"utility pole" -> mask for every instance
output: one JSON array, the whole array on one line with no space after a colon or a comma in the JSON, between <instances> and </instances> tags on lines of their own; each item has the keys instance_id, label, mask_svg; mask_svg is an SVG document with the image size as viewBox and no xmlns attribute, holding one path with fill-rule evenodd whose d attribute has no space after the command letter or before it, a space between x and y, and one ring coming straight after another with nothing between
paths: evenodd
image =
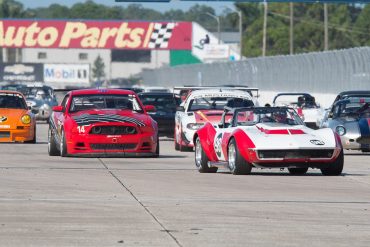
<instances>
[{"instance_id":1,"label":"utility pole","mask_svg":"<svg viewBox=\"0 0 370 247\"><path fill-rule=\"evenodd\" d=\"M243 42L243 38L242 21L242 11L238 10L237 12L239 17L239 50L240 48L239 55L240 56L239 60L242 60L243 56L242 54Z\"/></svg>"},{"instance_id":2,"label":"utility pole","mask_svg":"<svg viewBox=\"0 0 370 247\"><path fill-rule=\"evenodd\" d=\"M217 22L217 26L218 40L218 44L222 43L221 42L220 29L220 17L212 14L208 12L204 13L214 18L214 20L215 18Z\"/></svg>"},{"instance_id":3,"label":"utility pole","mask_svg":"<svg viewBox=\"0 0 370 247\"><path fill-rule=\"evenodd\" d=\"M263 37L262 52L262 56L265 56L266 54L266 39L267 19L268 5L266 1L266 0L264 2L264 12L263 29Z\"/></svg>"},{"instance_id":4,"label":"utility pole","mask_svg":"<svg viewBox=\"0 0 370 247\"><path fill-rule=\"evenodd\" d=\"M294 6L293 2L290 2L290 54L291 56L294 52L294 35L293 37L294 33L293 31L294 25Z\"/></svg>"},{"instance_id":5,"label":"utility pole","mask_svg":"<svg viewBox=\"0 0 370 247\"><path fill-rule=\"evenodd\" d=\"M327 51L328 49L328 8L327 3L324 3L324 51Z\"/></svg>"}]
</instances>

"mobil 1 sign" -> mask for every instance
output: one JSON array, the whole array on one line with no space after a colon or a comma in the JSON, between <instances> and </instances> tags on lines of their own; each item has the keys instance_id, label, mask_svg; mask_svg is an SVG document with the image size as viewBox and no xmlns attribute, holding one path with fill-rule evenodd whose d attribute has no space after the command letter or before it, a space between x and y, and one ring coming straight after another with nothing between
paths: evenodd
<instances>
[{"instance_id":1,"label":"mobil 1 sign","mask_svg":"<svg viewBox=\"0 0 370 247\"><path fill-rule=\"evenodd\" d=\"M47 83L84 83L88 84L90 75L90 64L44 64L44 81Z\"/></svg>"}]
</instances>

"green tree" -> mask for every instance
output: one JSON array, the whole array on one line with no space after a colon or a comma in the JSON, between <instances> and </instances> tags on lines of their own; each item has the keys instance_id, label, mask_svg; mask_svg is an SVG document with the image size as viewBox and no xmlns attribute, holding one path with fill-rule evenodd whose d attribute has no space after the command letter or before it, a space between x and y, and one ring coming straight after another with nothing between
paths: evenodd
<instances>
[{"instance_id":1,"label":"green tree","mask_svg":"<svg viewBox=\"0 0 370 247\"><path fill-rule=\"evenodd\" d=\"M101 81L105 76L105 65L102 58L101 58L99 54L98 57L95 59L92 70L93 74L93 77L97 79L95 80Z\"/></svg>"}]
</instances>

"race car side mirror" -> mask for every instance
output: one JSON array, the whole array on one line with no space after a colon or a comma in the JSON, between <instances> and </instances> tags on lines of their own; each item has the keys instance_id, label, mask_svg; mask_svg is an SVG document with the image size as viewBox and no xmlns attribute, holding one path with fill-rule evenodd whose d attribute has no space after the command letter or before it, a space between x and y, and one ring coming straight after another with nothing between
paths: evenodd
<instances>
[{"instance_id":1,"label":"race car side mirror","mask_svg":"<svg viewBox=\"0 0 370 247\"><path fill-rule=\"evenodd\" d=\"M33 108L31 106L27 106L27 109L30 110Z\"/></svg>"},{"instance_id":2,"label":"race car side mirror","mask_svg":"<svg viewBox=\"0 0 370 247\"><path fill-rule=\"evenodd\" d=\"M150 112L155 112L156 111L156 107L153 105L146 105L144 106L145 110L145 111Z\"/></svg>"},{"instance_id":3,"label":"race car side mirror","mask_svg":"<svg viewBox=\"0 0 370 247\"><path fill-rule=\"evenodd\" d=\"M330 112L328 116L328 118L333 118L333 112Z\"/></svg>"},{"instance_id":4,"label":"race car side mirror","mask_svg":"<svg viewBox=\"0 0 370 247\"><path fill-rule=\"evenodd\" d=\"M182 106L178 106L177 108L176 106L176 111L184 112L185 110L186 109Z\"/></svg>"},{"instance_id":5,"label":"race car side mirror","mask_svg":"<svg viewBox=\"0 0 370 247\"><path fill-rule=\"evenodd\" d=\"M63 112L64 111L64 107L62 106L56 106L52 107L52 110L55 112Z\"/></svg>"}]
</instances>

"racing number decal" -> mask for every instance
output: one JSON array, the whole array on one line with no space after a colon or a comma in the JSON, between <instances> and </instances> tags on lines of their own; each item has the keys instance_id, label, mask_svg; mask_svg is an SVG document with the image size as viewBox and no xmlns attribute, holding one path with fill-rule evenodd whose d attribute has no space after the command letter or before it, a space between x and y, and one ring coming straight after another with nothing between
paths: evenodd
<instances>
[{"instance_id":1,"label":"racing number decal","mask_svg":"<svg viewBox=\"0 0 370 247\"><path fill-rule=\"evenodd\" d=\"M85 126L77 126L78 132L81 133L85 133Z\"/></svg>"},{"instance_id":2,"label":"racing number decal","mask_svg":"<svg viewBox=\"0 0 370 247\"><path fill-rule=\"evenodd\" d=\"M222 141L222 135L223 135L221 132L220 134L216 136L214 143L214 147L217 157L220 158L222 157L222 149L221 145Z\"/></svg>"}]
</instances>

